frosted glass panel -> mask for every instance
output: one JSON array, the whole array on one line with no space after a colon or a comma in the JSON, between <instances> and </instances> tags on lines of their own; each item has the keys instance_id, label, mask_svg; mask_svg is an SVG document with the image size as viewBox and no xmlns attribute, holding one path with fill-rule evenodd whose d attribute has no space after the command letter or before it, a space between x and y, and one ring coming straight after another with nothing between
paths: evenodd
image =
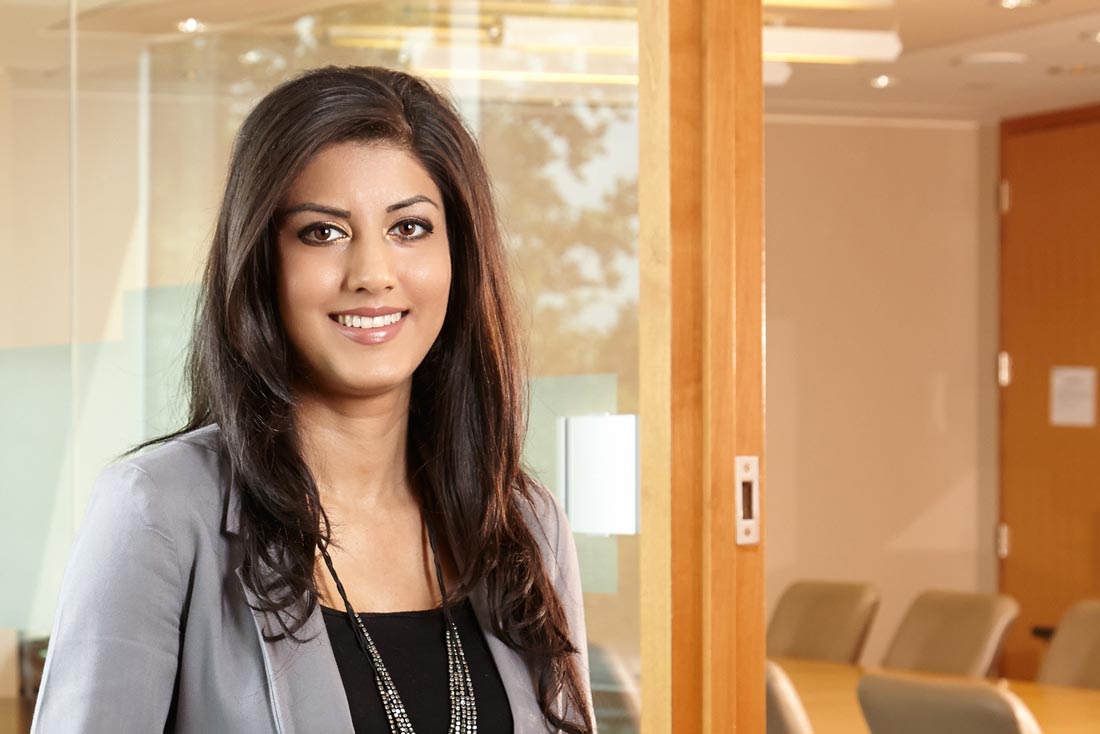
<instances>
[{"instance_id":1,"label":"frosted glass panel","mask_svg":"<svg viewBox=\"0 0 1100 734\"><path fill-rule=\"evenodd\" d=\"M637 412L637 176L637 10L632 0L554 2L415 0L350 3L263 1L240 3L72 0L72 5L50 1L0 10L0 22L8 24L0 44L0 212L12 225L1 238L0 303L8 317L0 320L0 447L7 514L0 519L0 571L15 591L0 598L0 624L30 638L48 634L65 559L97 472L132 445L178 427L185 413L181 376L193 309L234 135L247 112L271 87L305 69L331 64L383 65L423 75L454 99L479 140L494 182L511 251L532 373L527 466L546 486L557 489L554 422L559 416ZM638 620L638 537L578 536L600 731L637 732ZM69 9L76 21L76 59L68 58Z\"/></svg>"}]
</instances>

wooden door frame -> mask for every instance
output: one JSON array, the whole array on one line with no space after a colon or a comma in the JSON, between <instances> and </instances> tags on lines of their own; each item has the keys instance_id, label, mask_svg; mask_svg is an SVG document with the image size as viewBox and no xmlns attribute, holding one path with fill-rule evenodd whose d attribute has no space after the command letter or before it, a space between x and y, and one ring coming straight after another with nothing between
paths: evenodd
<instances>
[{"instance_id":1,"label":"wooden door frame","mask_svg":"<svg viewBox=\"0 0 1100 734\"><path fill-rule=\"evenodd\" d=\"M640 68L640 381L642 508L641 568L642 734L715 734L719 732L764 733L764 545L735 545L735 455L760 455L763 487L764 416L763 279L763 102L760 0L639 0Z\"/></svg>"}]
</instances>

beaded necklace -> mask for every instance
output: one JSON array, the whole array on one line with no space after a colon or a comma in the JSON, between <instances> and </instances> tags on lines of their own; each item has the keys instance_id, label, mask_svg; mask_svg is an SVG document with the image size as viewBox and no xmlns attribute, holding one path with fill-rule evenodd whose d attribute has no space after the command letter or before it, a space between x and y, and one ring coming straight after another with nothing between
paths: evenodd
<instances>
[{"instance_id":1,"label":"beaded necklace","mask_svg":"<svg viewBox=\"0 0 1100 734\"><path fill-rule=\"evenodd\" d=\"M451 710L450 734L477 734L477 713L472 681L457 627L448 604L434 533L430 523L426 524L441 596L445 627ZM352 607L325 547L318 547L343 601L347 615L352 624L357 643L370 662L392 734L415 734L406 709L374 643L359 615Z\"/></svg>"}]
</instances>

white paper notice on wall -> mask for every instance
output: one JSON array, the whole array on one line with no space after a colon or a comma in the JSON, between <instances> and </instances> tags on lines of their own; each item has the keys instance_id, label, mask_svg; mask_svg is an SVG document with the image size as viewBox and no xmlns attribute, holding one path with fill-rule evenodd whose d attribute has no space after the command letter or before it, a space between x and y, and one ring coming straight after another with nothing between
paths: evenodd
<instances>
[{"instance_id":1,"label":"white paper notice on wall","mask_svg":"<svg viewBox=\"0 0 1100 734\"><path fill-rule=\"evenodd\" d=\"M1052 426L1095 427L1097 418L1097 369L1090 367L1065 367L1051 368L1050 399L1050 421Z\"/></svg>"}]
</instances>

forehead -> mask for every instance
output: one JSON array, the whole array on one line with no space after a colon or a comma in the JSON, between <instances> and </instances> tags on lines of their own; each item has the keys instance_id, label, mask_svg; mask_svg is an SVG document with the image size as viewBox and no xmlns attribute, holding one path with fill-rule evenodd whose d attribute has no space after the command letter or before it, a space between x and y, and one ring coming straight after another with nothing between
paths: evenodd
<instances>
[{"instance_id":1,"label":"forehead","mask_svg":"<svg viewBox=\"0 0 1100 734\"><path fill-rule=\"evenodd\" d=\"M442 206L440 192L425 168L409 151L392 145L379 143L342 142L328 145L321 149L292 181L284 198L284 205L292 205L306 201L327 204L339 204L345 208L381 206L419 194L427 195Z\"/></svg>"}]
</instances>

